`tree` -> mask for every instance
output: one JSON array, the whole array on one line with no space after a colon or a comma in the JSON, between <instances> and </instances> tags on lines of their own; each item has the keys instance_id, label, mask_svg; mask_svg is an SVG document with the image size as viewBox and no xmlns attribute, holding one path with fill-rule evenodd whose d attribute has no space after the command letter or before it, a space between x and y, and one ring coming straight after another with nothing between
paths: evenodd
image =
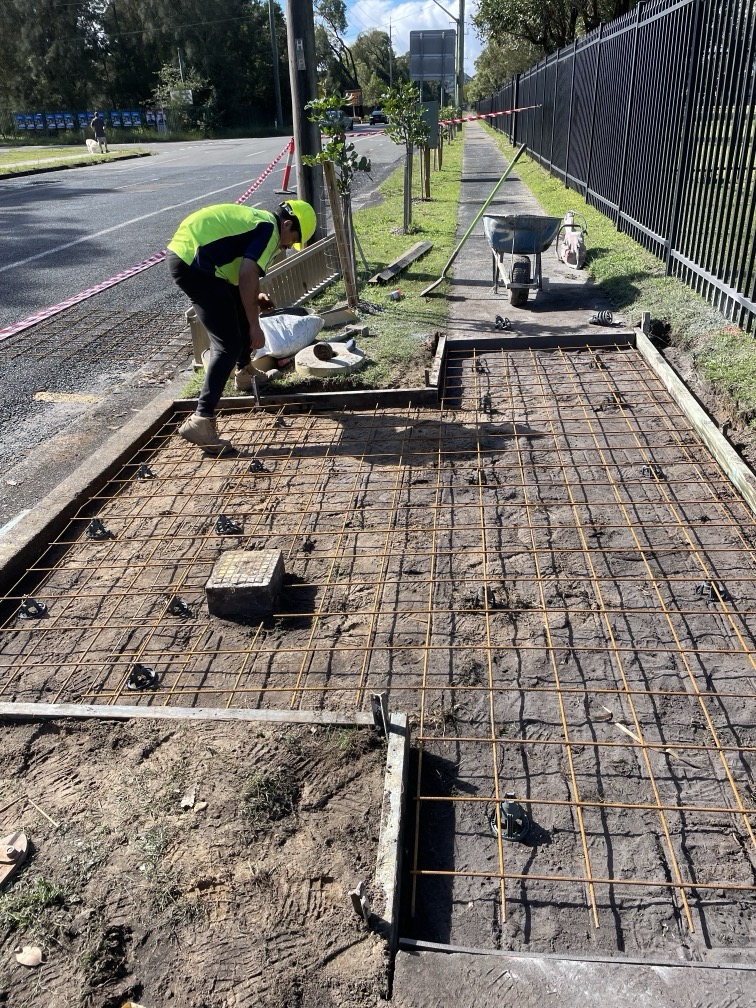
<instances>
[{"instance_id":1,"label":"tree","mask_svg":"<svg viewBox=\"0 0 756 1008\"><path fill-rule=\"evenodd\" d=\"M473 16L472 21L482 41L504 43L507 36L529 43L543 56L569 44L579 35L583 34L633 9L637 0L526 0L480 0L477 12Z\"/></svg>"},{"instance_id":2,"label":"tree","mask_svg":"<svg viewBox=\"0 0 756 1008\"><path fill-rule=\"evenodd\" d=\"M2 61L3 92L19 107L66 109L86 108L92 91L92 81L99 77L95 69L96 25L95 4L87 0L79 4L61 4L50 0L3 0L0 10L4 51L9 44L15 49L9 66Z\"/></svg>"},{"instance_id":3,"label":"tree","mask_svg":"<svg viewBox=\"0 0 756 1008\"><path fill-rule=\"evenodd\" d=\"M343 37L347 30L346 5L345 0L318 0L314 5L314 11L321 24L317 27L322 28L321 43L326 51L318 54L326 71L326 80L321 74L321 84L326 94L355 89L359 86L356 66L350 50L343 41ZM331 86L337 79L343 83L337 90ZM327 77L332 79L327 84ZM318 40L316 33L316 45Z\"/></svg>"},{"instance_id":4,"label":"tree","mask_svg":"<svg viewBox=\"0 0 756 1008\"><path fill-rule=\"evenodd\" d=\"M182 78L179 69L171 64L165 64L160 70L158 76L158 84L153 95L153 100L158 106L176 109L183 128L196 129L210 133L218 124L218 114L215 90L206 79L201 78L191 69L185 70ZM187 105L183 98L178 98L176 94L188 90L192 91L192 105Z\"/></svg>"},{"instance_id":5,"label":"tree","mask_svg":"<svg viewBox=\"0 0 756 1008\"><path fill-rule=\"evenodd\" d=\"M319 123L326 138L326 144L318 155L302 157L306 165L323 165L327 191L331 205L331 210L347 295L350 308L356 305L356 285L355 240L351 203L352 183L357 172L371 173L371 161L366 157L357 155L355 144L347 142L341 119L341 108L346 102L346 96L335 94L309 102L305 107L310 113L310 121ZM332 118L328 113L336 113Z\"/></svg>"},{"instance_id":6,"label":"tree","mask_svg":"<svg viewBox=\"0 0 756 1008\"><path fill-rule=\"evenodd\" d=\"M423 144L428 138L428 126L423 117L417 87L412 83L395 85L382 95L382 104L389 120L385 131L395 143L404 144L405 149L404 198L404 213L403 230L405 234L410 233L412 214L412 173L413 151L415 144Z\"/></svg>"},{"instance_id":7,"label":"tree","mask_svg":"<svg viewBox=\"0 0 756 1008\"><path fill-rule=\"evenodd\" d=\"M506 36L502 42L490 42L483 50L475 63L475 76L466 89L468 98L472 102L486 98L500 89L512 76L525 70L539 61L542 56L541 52L531 44L518 40L511 36Z\"/></svg>"},{"instance_id":8,"label":"tree","mask_svg":"<svg viewBox=\"0 0 756 1008\"><path fill-rule=\"evenodd\" d=\"M381 94L390 86L394 59L389 35L382 31L375 29L359 34L351 48L351 52L362 91L363 105L373 107L379 102Z\"/></svg>"}]
</instances>

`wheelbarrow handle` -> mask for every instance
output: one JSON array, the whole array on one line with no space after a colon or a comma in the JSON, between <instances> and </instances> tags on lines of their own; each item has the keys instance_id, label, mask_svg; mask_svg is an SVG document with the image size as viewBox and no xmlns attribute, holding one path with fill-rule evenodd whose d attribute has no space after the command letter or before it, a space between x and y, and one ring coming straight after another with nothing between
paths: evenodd
<instances>
[{"instance_id":1,"label":"wheelbarrow handle","mask_svg":"<svg viewBox=\"0 0 756 1008\"><path fill-rule=\"evenodd\" d=\"M494 198L502 184L507 179L520 156L526 149L526 145L522 144L519 148L502 176L497 183L489 196L471 223L460 241L455 248L443 269L439 278L432 284L421 292L421 296L427 295L441 283L466 241Z\"/></svg>"}]
</instances>

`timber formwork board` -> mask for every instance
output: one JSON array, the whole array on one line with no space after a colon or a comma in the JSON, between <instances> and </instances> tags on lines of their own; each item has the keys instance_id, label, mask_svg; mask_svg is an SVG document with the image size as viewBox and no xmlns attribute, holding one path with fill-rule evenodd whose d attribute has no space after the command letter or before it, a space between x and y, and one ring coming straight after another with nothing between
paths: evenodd
<instances>
[{"instance_id":1,"label":"timber formwork board","mask_svg":"<svg viewBox=\"0 0 756 1008\"><path fill-rule=\"evenodd\" d=\"M219 422L239 454L210 460L180 441L168 421L78 513L8 592L0 642L0 701L107 705L367 709L371 692L389 690L391 709L408 711L417 749L405 933L427 940L465 945L568 951L644 950L700 956L752 947L756 857L753 768L756 701L756 524L750 511L636 348L620 345L450 351L447 356L440 411L411 406L325 413L286 407L229 412ZM222 550L281 549L288 576L279 609L270 620L237 625L208 617L203 588ZM501 801L508 792L526 808L532 824L523 844L502 840ZM21 618L24 597L47 609L43 617Z\"/></svg>"}]
</instances>

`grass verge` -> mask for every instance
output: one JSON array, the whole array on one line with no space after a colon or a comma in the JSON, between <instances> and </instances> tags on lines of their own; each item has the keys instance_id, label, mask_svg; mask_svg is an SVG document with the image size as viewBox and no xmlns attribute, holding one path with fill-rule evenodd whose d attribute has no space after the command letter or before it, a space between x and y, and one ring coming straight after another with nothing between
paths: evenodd
<instances>
[{"instance_id":1,"label":"grass verge","mask_svg":"<svg viewBox=\"0 0 756 1008\"><path fill-rule=\"evenodd\" d=\"M517 165L517 173L549 215L562 216L570 209L584 215L587 224L589 253L585 267L615 309L622 312L631 324L638 324L641 311L650 311L653 322L652 334L662 341L689 353L698 372L737 424L748 428L756 435L756 340L724 319L720 312L678 279L666 276L663 263L628 236L617 231L613 222L523 154ZM510 159L517 149L501 133L485 126L505 156Z\"/></svg>"},{"instance_id":2,"label":"grass verge","mask_svg":"<svg viewBox=\"0 0 756 1008\"><path fill-rule=\"evenodd\" d=\"M445 147L442 170L431 172L431 200L419 199L419 166L415 159L412 234L401 234L403 215L403 168L397 169L377 190L378 199L369 206L354 212L355 230L367 262L367 270L358 256L359 275L358 288L364 310L360 311L361 324L370 325L370 337L359 339L359 347L369 356L369 362L358 373L334 379L304 379L294 373L287 373L263 387L266 395L293 391L401 387L423 385L424 370L431 358L427 337L446 325L448 310L445 298L423 299L419 293L439 276L454 247L461 177L462 138ZM368 278L402 255L418 241L430 241L434 247L425 256L411 264L393 284L381 287L367 284ZM317 312L344 300L343 284L338 283L306 306ZM203 376L199 372L183 391L187 398L196 397L201 386ZM403 298L397 302L389 300L388 294L398 286ZM224 394L235 395L233 383L229 381Z\"/></svg>"},{"instance_id":3,"label":"grass verge","mask_svg":"<svg viewBox=\"0 0 756 1008\"><path fill-rule=\"evenodd\" d=\"M87 166L99 163L151 155L150 151L136 148L126 151L112 150L107 154L72 153L72 148L39 148L39 156L36 152L13 150L0 150L0 177L18 174L33 174L63 168L74 168Z\"/></svg>"}]
</instances>

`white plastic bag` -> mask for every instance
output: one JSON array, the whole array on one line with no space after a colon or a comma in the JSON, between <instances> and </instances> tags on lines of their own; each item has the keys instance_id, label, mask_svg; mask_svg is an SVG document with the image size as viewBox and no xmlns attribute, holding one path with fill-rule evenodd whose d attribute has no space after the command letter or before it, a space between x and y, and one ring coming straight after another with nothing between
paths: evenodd
<instances>
[{"instance_id":1,"label":"white plastic bag","mask_svg":"<svg viewBox=\"0 0 756 1008\"><path fill-rule=\"evenodd\" d=\"M311 315L303 316L281 314L260 318L260 324L265 336L265 346L254 355L253 360L266 355L278 358L293 356L296 352L313 343L323 326L323 320L318 316Z\"/></svg>"}]
</instances>

